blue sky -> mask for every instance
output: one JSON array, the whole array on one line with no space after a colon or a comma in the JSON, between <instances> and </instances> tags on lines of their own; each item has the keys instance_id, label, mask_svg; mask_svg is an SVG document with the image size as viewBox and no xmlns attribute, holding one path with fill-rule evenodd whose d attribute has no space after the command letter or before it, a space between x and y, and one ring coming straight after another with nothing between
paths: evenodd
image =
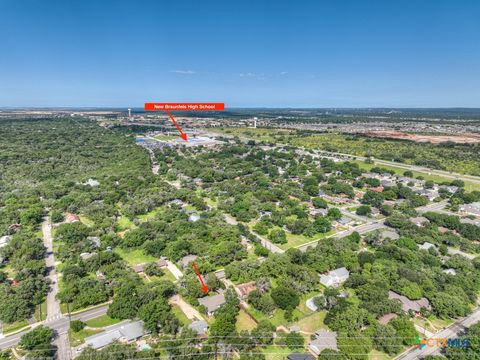
<instances>
[{"instance_id":1,"label":"blue sky","mask_svg":"<svg viewBox=\"0 0 480 360\"><path fill-rule=\"evenodd\" d=\"M146 101L224 101L227 106L312 107L480 107L480 1L456 0L385 0L379 1L357 0L267 1L263 0L207 1L192 0L158 1L87 0L77 1L53 0L1 0L0 8L0 106L141 106Z\"/></svg>"}]
</instances>

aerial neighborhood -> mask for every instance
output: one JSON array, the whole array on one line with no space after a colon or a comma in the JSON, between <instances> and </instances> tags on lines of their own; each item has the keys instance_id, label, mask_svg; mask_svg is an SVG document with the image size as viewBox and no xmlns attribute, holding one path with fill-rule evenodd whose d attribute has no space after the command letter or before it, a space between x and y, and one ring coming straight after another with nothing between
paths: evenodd
<instances>
[{"instance_id":1,"label":"aerial neighborhood","mask_svg":"<svg viewBox=\"0 0 480 360\"><path fill-rule=\"evenodd\" d=\"M55 352L82 359L115 351L156 356L200 356L217 352L217 356L250 359L273 354L280 359L309 359L342 356L349 359L366 358L355 354L393 357L410 350L416 338L430 336L463 318L475 315L480 284L480 238L479 213L480 193L465 180L445 178L377 163L370 156L362 160L298 144L303 135L288 131L288 137L274 129L212 128L202 130L202 141L186 145L168 135L148 135L151 141L138 141L139 130L115 130L86 119L49 119L30 124L32 133L22 133L19 120L9 124L14 139L7 150L28 143L31 134L53 127L67 139L61 147L47 150L63 154L53 167L33 165L29 172L23 170L23 160L12 158L4 172L0 242L1 267L0 318L4 340L17 336L13 351L21 357L41 352L48 357ZM90 164L81 152L94 152L98 162ZM84 146L99 141L107 145L107 149ZM35 160L36 152L26 152Z\"/></svg>"}]
</instances>

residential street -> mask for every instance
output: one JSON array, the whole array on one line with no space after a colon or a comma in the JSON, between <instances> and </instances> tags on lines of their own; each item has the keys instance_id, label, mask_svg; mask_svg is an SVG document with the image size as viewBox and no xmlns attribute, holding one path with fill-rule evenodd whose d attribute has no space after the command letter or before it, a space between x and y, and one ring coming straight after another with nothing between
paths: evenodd
<instances>
[{"instance_id":1,"label":"residential street","mask_svg":"<svg viewBox=\"0 0 480 360\"><path fill-rule=\"evenodd\" d=\"M58 278L55 267L55 262L53 252L53 241L51 231L51 225L48 217L45 217L42 226L43 239L44 245L47 249L46 264L48 273L48 277L50 281L50 290L47 295L46 301L47 305L47 312L46 323L47 323L64 318L60 308L60 301L55 298L59 290L58 283ZM58 349L57 356L60 359L70 359L70 347L67 332L59 333L54 342Z\"/></svg>"},{"instance_id":2,"label":"residential street","mask_svg":"<svg viewBox=\"0 0 480 360\"><path fill-rule=\"evenodd\" d=\"M459 320L443 330L440 331L433 336L435 338L456 338L467 328L480 321L480 307L467 317ZM422 358L428 355L438 355L440 349L437 347L430 347L426 346L421 350L417 348L412 348L408 351L401 354L394 359L399 360L413 360L417 359Z\"/></svg>"},{"instance_id":3,"label":"residential street","mask_svg":"<svg viewBox=\"0 0 480 360\"><path fill-rule=\"evenodd\" d=\"M66 336L68 331L69 326L69 322L68 317L63 316L61 318L49 321L45 321L37 323L32 325L32 328L42 324L51 328L57 332L57 334ZM71 315L72 320L76 320L87 321L98 317L106 314L108 309L108 305L104 305L102 306ZM0 349L6 349L16 345L20 340L21 336L30 330L25 330L6 337L0 340ZM66 353L68 357L66 358L69 359L70 357L70 348L68 348ZM64 358L59 357L59 359L63 360Z\"/></svg>"}]
</instances>

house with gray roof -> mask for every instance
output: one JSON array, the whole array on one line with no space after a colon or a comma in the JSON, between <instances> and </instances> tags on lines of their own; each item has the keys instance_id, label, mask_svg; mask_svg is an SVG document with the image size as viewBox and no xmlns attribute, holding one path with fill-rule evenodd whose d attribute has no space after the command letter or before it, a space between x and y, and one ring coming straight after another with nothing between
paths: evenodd
<instances>
[{"instance_id":1,"label":"house with gray roof","mask_svg":"<svg viewBox=\"0 0 480 360\"><path fill-rule=\"evenodd\" d=\"M418 246L420 250L424 250L428 251L431 247L432 248L436 249L436 246L433 244L428 242L424 242L424 243L420 245L421 244L417 244L417 246Z\"/></svg>"},{"instance_id":2,"label":"house with gray roof","mask_svg":"<svg viewBox=\"0 0 480 360\"><path fill-rule=\"evenodd\" d=\"M199 335L204 335L207 333L208 329L208 325L206 321L205 320L201 320L199 321L195 321L188 325L188 328L194 331Z\"/></svg>"},{"instance_id":3,"label":"house with gray roof","mask_svg":"<svg viewBox=\"0 0 480 360\"><path fill-rule=\"evenodd\" d=\"M287 356L287 360L315 360L315 357L312 355L308 353L301 353L295 352L293 353L292 353Z\"/></svg>"},{"instance_id":4,"label":"house with gray roof","mask_svg":"<svg viewBox=\"0 0 480 360\"><path fill-rule=\"evenodd\" d=\"M187 255L180 259L180 262L183 267L185 267L189 266L191 262L195 261L198 257L197 255Z\"/></svg>"},{"instance_id":5,"label":"house with gray roof","mask_svg":"<svg viewBox=\"0 0 480 360\"><path fill-rule=\"evenodd\" d=\"M211 296L204 297L198 299L199 304L204 306L208 309L207 310L208 315L213 315L216 310L222 306L226 302L225 297L223 293L222 293Z\"/></svg>"},{"instance_id":6,"label":"house with gray roof","mask_svg":"<svg viewBox=\"0 0 480 360\"><path fill-rule=\"evenodd\" d=\"M480 217L480 202L477 202L469 204L464 204L459 207L459 212L463 214L469 215L478 216Z\"/></svg>"},{"instance_id":7,"label":"house with gray roof","mask_svg":"<svg viewBox=\"0 0 480 360\"><path fill-rule=\"evenodd\" d=\"M456 276L456 270L452 268L450 268L442 270L443 273L454 276L455 274Z\"/></svg>"},{"instance_id":8,"label":"house with gray roof","mask_svg":"<svg viewBox=\"0 0 480 360\"><path fill-rule=\"evenodd\" d=\"M314 333L315 338L309 343L309 350L318 356L324 349L330 349L338 351L337 342L337 333L333 332L323 329L321 329Z\"/></svg>"},{"instance_id":9,"label":"house with gray roof","mask_svg":"<svg viewBox=\"0 0 480 360\"><path fill-rule=\"evenodd\" d=\"M399 301L401 305L403 311L407 312L412 311L416 313L420 313L421 309L421 308L425 308L431 311L431 307L429 302L427 298L422 298L418 300L411 300L407 298L408 297L396 293L390 290L389 289L388 295L389 299Z\"/></svg>"},{"instance_id":10,"label":"house with gray roof","mask_svg":"<svg viewBox=\"0 0 480 360\"><path fill-rule=\"evenodd\" d=\"M0 248L1 248L5 247L9 243L12 238L13 237L9 235L5 235L5 236L0 237Z\"/></svg>"},{"instance_id":11,"label":"house with gray roof","mask_svg":"<svg viewBox=\"0 0 480 360\"><path fill-rule=\"evenodd\" d=\"M349 271L344 267L329 271L326 275L321 273L320 278L320 282L325 286L330 287L337 287L339 286L347 280L349 276Z\"/></svg>"},{"instance_id":12,"label":"house with gray roof","mask_svg":"<svg viewBox=\"0 0 480 360\"><path fill-rule=\"evenodd\" d=\"M122 322L108 327L102 332L85 338L85 343L90 346L94 349L99 349L104 347L112 343L112 342L119 341L124 343L128 343L139 339L145 335L145 333L142 321L135 321L127 320Z\"/></svg>"},{"instance_id":13,"label":"house with gray roof","mask_svg":"<svg viewBox=\"0 0 480 360\"><path fill-rule=\"evenodd\" d=\"M422 216L420 216L416 217L410 218L410 222L419 227L421 227L430 222L429 221L427 218L426 218Z\"/></svg>"},{"instance_id":14,"label":"house with gray roof","mask_svg":"<svg viewBox=\"0 0 480 360\"><path fill-rule=\"evenodd\" d=\"M401 237L400 236L396 231L390 230L384 230L379 233L380 238L383 240L387 240L388 239L393 240L397 240Z\"/></svg>"}]
</instances>

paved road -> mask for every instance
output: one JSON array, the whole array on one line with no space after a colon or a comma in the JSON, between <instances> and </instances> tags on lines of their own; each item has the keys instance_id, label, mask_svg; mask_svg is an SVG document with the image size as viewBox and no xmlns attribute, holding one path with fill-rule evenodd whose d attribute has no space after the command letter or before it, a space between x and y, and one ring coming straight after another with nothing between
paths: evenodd
<instances>
[{"instance_id":1,"label":"paved road","mask_svg":"<svg viewBox=\"0 0 480 360\"><path fill-rule=\"evenodd\" d=\"M360 225L352 228L348 230L343 231L327 237L325 238L335 238L337 239L342 238L351 234L354 232L358 232L359 234L363 234L385 227L384 220L376 220L369 223ZM308 248L315 247L322 238L296 247L301 251L305 252Z\"/></svg>"},{"instance_id":2,"label":"paved road","mask_svg":"<svg viewBox=\"0 0 480 360\"><path fill-rule=\"evenodd\" d=\"M456 338L467 328L480 321L480 307L467 317L459 320L443 330L440 331L434 335L434 338ZM408 351L400 355L395 358L397 360L413 360L425 357L425 356L430 355L438 354L440 349L436 347L430 347L426 346L421 350L417 348L412 348Z\"/></svg>"},{"instance_id":3,"label":"paved road","mask_svg":"<svg viewBox=\"0 0 480 360\"><path fill-rule=\"evenodd\" d=\"M183 277L183 273L181 271L175 264L168 260L166 260L168 270L172 273L174 277L178 280Z\"/></svg>"},{"instance_id":4,"label":"paved road","mask_svg":"<svg viewBox=\"0 0 480 360\"><path fill-rule=\"evenodd\" d=\"M416 211L420 213L425 213L430 211L437 212L438 212L444 209L448 204L448 202L447 201L443 201L441 202L428 204L428 205L416 208Z\"/></svg>"},{"instance_id":5,"label":"paved road","mask_svg":"<svg viewBox=\"0 0 480 360\"><path fill-rule=\"evenodd\" d=\"M32 325L32 328L42 324L51 328L57 332L57 334L67 334L69 326L69 321L68 317L63 316L58 319L54 319L37 323ZM106 314L108 309L108 304L100 307L84 311L76 314L72 314L71 319L76 320L87 321L98 317ZM19 341L22 335L23 335L30 330L26 330L21 332L8 336L0 340L0 349L4 350L5 349L15 346ZM70 348L67 353L70 354ZM62 360L66 359L58 357Z\"/></svg>"},{"instance_id":6,"label":"paved road","mask_svg":"<svg viewBox=\"0 0 480 360\"><path fill-rule=\"evenodd\" d=\"M173 296L169 299L169 303L172 304L177 305L182 311L188 319L192 321L199 320L204 320L204 319L198 310L197 310L192 306L186 302L185 302L181 296L177 294Z\"/></svg>"},{"instance_id":7,"label":"paved road","mask_svg":"<svg viewBox=\"0 0 480 360\"><path fill-rule=\"evenodd\" d=\"M42 225L42 229L44 246L47 248L46 265L50 282L50 289L47 295L46 301L47 307L47 315L46 322L54 321L63 317L60 307L60 302L56 297L59 291L58 280L58 276L56 272L53 250L53 241L51 231L51 225L48 217L45 217ZM70 346L68 337L68 333L59 333L57 337L55 338L54 343L57 347L57 357L60 359L70 359Z\"/></svg>"},{"instance_id":8,"label":"paved road","mask_svg":"<svg viewBox=\"0 0 480 360\"><path fill-rule=\"evenodd\" d=\"M262 246L273 253L284 253L285 251L279 247L274 244L273 243L257 233L252 231L252 233L260 239L260 242Z\"/></svg>"},{"instance_id":9,"label":"paved road","mask_svg":"<svg viewBox=\"0 0 480 360\"><path fill-rule=\"evenodd\" d=\"M348 217L352 219L366 223L368 223L372 221L372 219L365 216L361 216L351 212L344 208L339 208L340 211L343 216ZM350 204L349 206L351 206Z\"/></svg>"}]
</instances>

